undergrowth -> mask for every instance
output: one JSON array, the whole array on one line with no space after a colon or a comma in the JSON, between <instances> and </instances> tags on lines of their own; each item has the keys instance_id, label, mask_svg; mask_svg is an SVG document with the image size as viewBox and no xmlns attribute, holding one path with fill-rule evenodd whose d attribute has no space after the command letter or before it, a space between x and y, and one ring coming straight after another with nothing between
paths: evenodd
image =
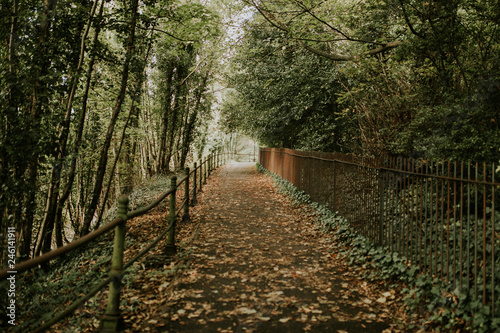
<instances>
[{"instance_id":1,"label":"undergrowth","mask_svg":"<svg viewBox=\"0 0 500 333\"><path fill-rule=\"evenodd\" d=\"M101 281L108 277L113 248L113 241L114 233L110 232L101 236L83 247L54 260L44 268L37 268L16 276L16 313L15 326L9 325L6 320L5 308L0 309L0 330L7 329L12 332L29 332L52 318L56 314L63 310L74 301L85 294ZM167 189L169 182L165 177L153 177L148 182L138 186L130 196L129 210L133 210L150 202ZM101 291L78 309L75 314L70 316L61 322L63 327L68 323L70 327L80 327L90 320L95 320L95 313L102 315L102 299L106 297L105 292ZM134 279L134 265L125 272L122 282L125 286ZM116 215L116 208L109 210L104 219L104 224L112 220ZM128 234L125 243L125 249L130 248L138 241ZM0 291L7 290L7 281L0 281ZM160 206L166 205L165 200Z\"/></svg>"},{"instance_id":2,"label":"undergrowth","mask_svg":"<svg viewBox=\"0 0 500 333\"><path fill-rule=\"evenodd\" d=\"M492 318L490 308L479 301L474 301L472 295L458 292L459 290L441 280L419 272L418 268L409 266L405 258L393 252L389 252L388 248L375 245L366 238L353 230L346 219L335 212L330 211L326 206L313 202L307 194L288 181L275 174L270 173L267 169L258 164L258 170L271 176L277 185L279 192L289 195L298 204L305 204L313 208L318 217L317 219L318 227L324 232L330 233L336 241L342 244L344 249L342 253L347 259L349 264L361 265L368 268L365 278L371 281L384 281L390 284L392 288L400 290L405 302L407 313L420 328L426 331L431 330L438 332L472 332L477 333L500 332L500 318ZM496 292L500 296L500 286Z\"/></svg>"}]
</instances>

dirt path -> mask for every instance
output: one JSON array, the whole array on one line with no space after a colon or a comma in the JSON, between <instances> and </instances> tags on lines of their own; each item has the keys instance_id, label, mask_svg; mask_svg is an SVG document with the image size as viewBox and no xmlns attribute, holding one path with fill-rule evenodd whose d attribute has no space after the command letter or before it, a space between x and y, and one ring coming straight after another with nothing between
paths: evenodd
<instances>
[{"instance_id":1,"label":"dirt path","mask_svg":"<svg viewBox=\"0 0 500 333\"><path fill-rule=\"evenodd\" d=\"M187 248L187 267L176 280L165 306L157 313L158 318L165 320L161 331L166 332L350 332L394 332L389 306L395 297L390 291L377 289L356 277L357 273L350 269L337 258L337 249L329 238L315 230L312 216L299 207L295 207L285 196L277 194L270 177L257 173L253 164L238 163L222 167L204 189L203 208L198 212L201 220L196 238Z\"/></svg>"}]
</instances>

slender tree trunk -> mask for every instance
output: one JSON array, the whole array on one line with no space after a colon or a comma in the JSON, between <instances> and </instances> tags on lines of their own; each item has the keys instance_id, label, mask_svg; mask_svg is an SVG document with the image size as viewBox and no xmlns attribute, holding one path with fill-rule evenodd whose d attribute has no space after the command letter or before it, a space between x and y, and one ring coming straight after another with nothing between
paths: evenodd
<instances>
[{"instance_id":1,"label":"slender tree trunk","mask_svg":"<svg viewBox=\"0 0 500 333\"><path fill-rule=\"evenodd\" d=\"M166 159L167 147L167 134L169 126L169 115L171 111L172 97L173 99L172 86L173 78L175 67L172 65L170 65L167 74L166 87L165 89L166 95L164 98L163 114L161 128L160 143L158 155L158 166L157 168L160 172L165 174L169 172L169 167Z\"/></svg>"},{"instance_id":2,"label":"slender tree trunk","mask_svg":"<svg viewBox=\"0 0 500 333\"><path fill-rule=\"evenodd\" d=\"M119 147L110 173L108 185L104 197L100 206L102 208L99 212L95 229L99 227L105 210L104 208L108 199L113 181L113 176L120 160L124 154L123 162L127 165L126 169L119 173L119 184L123 184L122 175L126 173L126 185L120 190L120 194L128 195L132 190L133 181L132 180L133 166L131 161L133 152L130 148L130 136L126 134L130 123L134 129L138 127L138 110L137 106L140 102L140 96L145 78L145 72L148 59L153 46L152 41L149 41L146 50L141 52L143 55L142 64L135 74L137 75L135 86L131 95L131 102L129 110L129 114L125 123L122 133ZM153 22L152 27L153 32L156 22ZM121 153L124 146L125 146L125 154Z\"/></svg>"},{"instance_id":3,"label":"slender tree trunk","mask_svg":"<svg viewBox=\"0 0 500 333\"><path fill-rule=\"evenodd\" d=\"M57 0L44 0L44 8L41 14L41 22L39 32L39 39L36 48L35 68L37 68L34 79L33 89L31 98L31 105L28 111L30 113L25 113L28 125L27 130L28 140L27 147L31 147L31 151L26 153L29 157L26 168L22 173L25 177L25 181L23 201L22 207L24 207L25 213L15 217L20 223L20 228L17 229L19 242L18 252L19 256L23 259L29 258L31 243L32 230L36 205L36 200L38 173L38 160L41 152L39 146L40 128L39 130L40 121L44 111L44 106L48 105L48 84L50 83L45 82L50 66L50 58L48 44L50 33L50 27L57 4Z\"/></svg>"},{"instance_id":4,"label":"slender tree trunk","mask_svg":"<svg viewBox=\"0 0 500 333\"><path fill-rule=\"evenodd\" d=\"M185 99L182 89L183 85L178 85L176 91L174 105L170 113L168 130L167 139L167 151L165 159L165 165L168 167L170 163L172 156L174 152L175 135L177 131L177 126L179 115L179 110L182 105L181 100ZM178 68L179 72L179 77L183 77L184 72L181 66Z\"/></svg>"},{"instance_id":5,"label":"slender tree trunk","mask_svg":"<svg viewBox=\"0 0 500 333\"><path fill-rule=\"evenodd\" d=\"M80 232L80 236L83 236L89 233L91 223L94 218L95 213L101 192L102 191L103 181L105 175L108 157L108 153L117 119L120 113L126 93L131 59L134 52L135 40L135 32L137 17L138 0L132 0L131 7L131 20L129 24L128 38L127 39L125 61L122 74L120 92L114 107L110 122L103 145L100 158L93 192L91 201L85 214L85 218Z\"/></svg>"},{"instance_id":6,"label":"slender tree trunk","mask_svg":"<svg viewBox=\"0 0 500 333\"><path fill-rule=\"evenodd\" d=\"M120 159L122 148L125 141L126 131L130 122L130 120L134 112L135 108L133 100L130 106L129 115L126 121L123 129L119 147L115 157L114 162L112 166L107 187L100 207L102 207L99 212L96 225L94 229L97 229L100 225L105 208L104 208L108 199L109 194L111 189L111 186L113 182L113 178L118 162Z\"/></svg>"},{"instance_id":7,"label":"slender tree trunk","mask_svg":"<svg viewBox=\"0 0 500 333\"><path fill-rule=\"evenodd\" d=\"M40 230L37 244L34 252L34 256L39 255L41 251L46 252L51 250L52 236L52 230L55 230L56 245L59 247L63 245L62 238L62 210L71 190L75 169L75 160L73 160L70 171L69 180L67 185L63 192L62 198L59 198L62 168L62 161L66 155L66 147L68 139L72 107L74 98L78 84L78 78L81 72L85 56L85 42L87 38L98 5L96 0L90 10L86 25L81 37L80 49L80 53L78 61L75 65L74 73L70 79L70 88L68 97L66 101L66 110L63 122L61 128L58 141L60 144L56 153L56 161L52 170L51 183L49 190L46 210ZM77 136L77 145L80 146L83 126L86 110L82 107L80 121ZM87 75L88 79L93 68L95 53L93 52ZM95 31L94 42L95 43L101 28L97 26ZM104 0L102 1L99 12L99 19L102 15ZM89 81L87 84L84 100L88 99L88 91ZM95 45L93 50L95 51Z\"/></svg>"},{"instance_id":8,"label":"slender tree trunk","mask_svg":"<svg viewBox=\"0 0 500 333\"><path fill-rule=\"evenodd\" d=\"M183 168L186 162L189 152L192 138L192 134L194 129L194 125L196 121L198 112L195 108L189 115L189 119L186 124L183 135L183 143L181 151L180 163L180 167Z\"/></svg>"},{"instance_id":9,"label":"slender tree trunk","mask_svg":"<svg viewBox=\"0 0 500 333\"><path fill-rule=\"evenodd\" d=\"M95 0L90 10L86 26L81 38L80 51L80 55L75 73L71 78L71 87L66 106L65 122L59 140L61 143L59 158L64 158L67 154L66 149L69 133L70 121L74 98L78 87L79 77L82 71L82 67L84 62L86 50L86 42L92 23L97 21L94 19L99 0ZM60 247L63 246L63 233L62 210L65 204L65 200L58 200L59 196L59 187L61 180L61 172L62 168L60 168L57 177L57 196L54 202L55 209L51 214L55 221L51 223L55 225L54 233L55 232L56 247ZM100 26L95 27L96 35L94 39L96 43L100 30ZM104 4L104 0L102 0L99 12L99 19L101 18ZM89 69L92 70L93 66Z\"/></svg>"},{"instance_id":10,"label":"slender tree trunk","mask_svg":"<svg viewBox=\"0 0 500 333\"><path fill-rule=\"evenodd\" d=\"M4 265L7 253L6 249L7 245L6 240L7 228L12 225L13 221L9 221L9 214L16 205L11 203L17 200L17 195L14 193L15 189L11 184L12 177L11 170L15 168L15 164L8 150L8 146L14 146L12 140L16 138L11 131L12 127L17 119L14 110L18 111L18 104L17 100L19 95L18 90L18 84L11 84L8 88L7 105L0 105L2 111L0 121L0 184L2 184L0 191L0 267ZM17 53L18 37L17 33L18 29L18 18L19 6L17 0L13 0L10 13L10 30L8 38L5 42L8 46L8 53L7 57L9 74L11 82L17 82Z\"/></svg>"},{"instance_id":11,"label":"slender tree trunk","mask_svg":"<svg viewBox=\"0 0 500 333\"><path fill-rule=\"evenodd\" d=\"M185 164L193 136L194 129L198 114L199 110L200 110L203 93L206 87L210 73L211 72L207 72L196 92L195 97L195 104L192 111L189 116L189 120L187 120L184 130L183 146L181 158L180 163L182 169Z\"/></svg>"},{"instance_id":12,"label":"slender tree trunk","mask_svg":"<svg viewBox=\"0 0 500 333\"><path fill-rule=\"evenodd\" d=\"M100 21L102 20L103 10L105 1L102 1L100 6L96 28L94 33L91 54L85 77L86 77L86 81L84 91L82 98L82 106L79 115L78 123L73 151L73 157L71 160L71 164L66 183L58 203L55 222L56 228L62 228L62 220L63 222L62 213L67 201L71 193L76 174L76 169L80 149L82 142L83 133L85 125L85 120L87 112L88 98L90 89L93 70L96 59L98 39L101 29ZM80 220L79 216L76 220Z\"/></svg>"}]
</instances>

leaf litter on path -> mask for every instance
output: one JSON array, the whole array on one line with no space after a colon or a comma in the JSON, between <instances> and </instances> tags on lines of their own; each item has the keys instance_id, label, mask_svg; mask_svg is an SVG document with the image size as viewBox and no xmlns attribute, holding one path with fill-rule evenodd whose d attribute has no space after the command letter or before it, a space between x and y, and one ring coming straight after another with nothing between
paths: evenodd
<instances>
[{"instance_id":1,"label":"leaf litter on path","mask_svg":"<svg viewBox=\"0 0 500 333\"><path fill-rule=\"evenodd\" d=\"M221 167L212 174L198 196L199 204L191 209L191 224L178 223L176 240L180 246L180 254L169 260L162 256L162 242L155 252L133 266L126 276L121 296L126 332L358 332L407 332L401 303L394 290L386 290L379 284L370 284L360 278L361 272L343 262L340 248L325 234L321 233L315 226L315 217L311 210L295 204L285 195L278 193L271 178L256 171L255 165L238 163ZM142 238L152 238L165 223L166 213L149 216L146 224L141 224ZM98 320L94 319L89 327L82 327L82 331L91 331L98 327ZM104 311L106 293L101 293L99 311Z\"/></svg>"},{"instance_id":2,"label":"leaf litter on path","mask_svg":"<svg viewBox=\"0 0 500 333\"><path fill-rule=\"evenodd\" d=\"M337 254L342 251L327 236L316 230L314 214L295 204L287 197L277 192L270 177L257 173L253 164L234 164L220 168L217 176L204 189L203 207L199 211L200 217L199 236L189 247L192 251L189 267L175 283L162 314L171 319L158 331L171 332L292 332L312 331L331 332L398 332L402 319L392 317L397 302L390 291L381 289L378 285L370 285L358 278L358 273L350 269ZM190 309L180 314L175 309L185 309L188 304ZM211 305L208 311L201 307L203 303Z\"/></svg>"}]
</instances>

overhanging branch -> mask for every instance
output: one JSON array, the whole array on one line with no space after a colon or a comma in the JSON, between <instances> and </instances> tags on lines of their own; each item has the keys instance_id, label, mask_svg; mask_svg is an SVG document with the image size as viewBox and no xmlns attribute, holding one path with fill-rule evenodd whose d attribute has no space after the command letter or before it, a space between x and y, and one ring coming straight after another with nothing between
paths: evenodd
<instances>
[{"instance_id":1,"label":"overhanging branch","mask_svg":"<svg viewBox=\"0 0 500 333\"><path fill-rule=\"evenodd\" d=\"M345 37L346 37L348 41L361 43L378 45L379 47L361 53L357 55L344 55L325 51L309 45L302 39L293 36L288 26L280 22L271 11L264 8L254 0L250 0L251 5L263 16L266 21L276 28L286 33L299 42L301 46L312 53L334 61L353 61L358 60L364 57L375 55L397 47L403 43L403 41L396 41L384 43L359 40L351 38L338 30L333 29ZM328 27L333 28L329 24ZM320 22L325 23L325 22L320 20ZM312 16L317 19L315 15Z\"/></svg>"}]
</instances>

